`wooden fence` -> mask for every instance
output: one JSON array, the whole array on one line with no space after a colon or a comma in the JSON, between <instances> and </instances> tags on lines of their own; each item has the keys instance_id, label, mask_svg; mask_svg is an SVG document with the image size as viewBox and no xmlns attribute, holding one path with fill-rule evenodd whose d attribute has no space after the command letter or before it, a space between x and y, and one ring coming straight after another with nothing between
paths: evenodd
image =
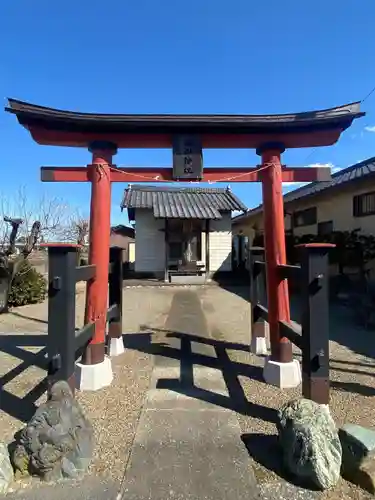
<instances>
[{"instance_id":1,"label":"wooden fence","mask_svg":"<svg viewBox=\"0 0 375 500\"><path fill-rule=\"evenodd\" d=\"M80 329L76 329L76 282L87 282L95 277L96 265L77 266L78 256L77 251L79 246L67 244L48 245L49 268L48 273L48 356L49 364L48 374L50 383L60 379L68 381L72 389L75 390L75 363L84 353L86 347L90 342L94 333L95 324L91 322L86 324ZM122 256L122 248L112 247L110 251L109 274L109 306L107 311L108 331L108 337L119 338L122 334L122 291L123 287Z\"/></svg>"},{"instance_id":2,"label":"wooden fence","mask_svg":"<svg viewBox=\"0 0 375 500\"><path fill-rule=\"evenodd\" d=\"M311 399L321 404L329 404L329 308L328 285L328 250L335 245L308 244L299 246L300 258L300 265L277 265L278 280L286 279L298 282L301 324L297 325L291 322L279 321L279 336L286 338L300 349L302 353L302 393L305 398ZM266 266L264 256L264 248L257 247L250 249L251 298L252 310L252 332L261 330L259 323L268 321L267 297L268 293L265 278Z\"/></svg>"}]
</instances>

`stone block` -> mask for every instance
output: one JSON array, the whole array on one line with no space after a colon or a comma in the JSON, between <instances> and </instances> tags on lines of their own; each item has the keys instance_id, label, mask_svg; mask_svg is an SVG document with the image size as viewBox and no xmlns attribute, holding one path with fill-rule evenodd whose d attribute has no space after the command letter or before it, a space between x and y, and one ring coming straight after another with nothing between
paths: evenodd
<instances>
[{"instance_id":1,"label":"stone block","mask_svg":"<svg viewBox=\"0 0 375 500\"><path fill-rule=\"evenodd\" d=\"M339 435L342 447L343 456L342 457L342 467L341 472L343 477L353 483L361 487L374 495L375 493L375 430L370 429L354 424L345 424L339 431Z\"/></svg>"},{"instance_id":2,"label":"stone block","mask_svg":"<svg viewBox=\"0 0 375 500\"><path fill-rule=\"evenodd\" d=\"M247 450L240 438L240 430L237 418L233 413L209 409L201 411L187 409L156 411L150 410L143 412L139 423L130 461L123 485L123 498L127 500L151 499L156 500L228 500L259 499L258 487Z\"/></svg>"}]
</instances>

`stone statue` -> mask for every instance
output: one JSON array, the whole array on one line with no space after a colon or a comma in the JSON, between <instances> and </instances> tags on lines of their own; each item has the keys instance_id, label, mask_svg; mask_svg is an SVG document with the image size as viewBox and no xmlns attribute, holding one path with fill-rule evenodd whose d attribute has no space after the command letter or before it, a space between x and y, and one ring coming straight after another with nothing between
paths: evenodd
<instances>
[{"instance_id":1,"label":"stone statue","mask_svg":"<svg viewBox=\"0 0 375 500\"><path fill-rule=\"evenodd\" d=\"M22 431L12 454L12 461L17 475L34 474L47 481L55 481L66 477L76 478L87 470L93 453L93 430L91 425L85 417L81 408L75 399L67 382L58 380L50 389L47 402L40 406L28 424Z\"/></svg>"}]
</instances>

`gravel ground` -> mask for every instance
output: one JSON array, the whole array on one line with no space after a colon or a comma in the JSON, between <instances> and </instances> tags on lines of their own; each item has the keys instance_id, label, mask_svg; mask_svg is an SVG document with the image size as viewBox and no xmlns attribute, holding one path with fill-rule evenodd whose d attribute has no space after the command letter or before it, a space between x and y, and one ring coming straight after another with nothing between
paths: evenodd
<instances>
[{"instance_id":1,"label":"gravel ground","mask_svg":"<svg viewBox=\"0 0 375 500\"><path fill-rule=\"evenodd\" d=\"M261 373L264 360L249 353L250 333L250 308L248 302L240 296L241 289L230 292L217 287L196 287L207 321L223 362L223 372L231 397L231 403L238 416L244 441L252 458L257 479L267 489L280 484L282 473L276 445L275 410L288 400L300 395L300 389L285 391L266 385L262 380ZM113 361L114 384L98 393L82 393L77 396L95 427L97 445L90 473L94 476L104 477L109 476L116 481L121 481L128 460L137 424L149 383L153 362L151 354L128 348L124 354ZM44 304L20 308L0 317L0 419L1 439L8 443L34 410L34 404L44 400L43 386L39 392L33 388L44 377L42 352L38 355L45 345L43 334L46 330L47 306ZM367 338L373 334L354 327L347 317L347 311L334 311L331 315L331 374L332 386L330 409L338 426L348 421L371 427L375 405L375 388L374 369L375 345L371 345ZM158 288L130 288L124 290L124 335L144 331L144 325L156 331L163 328L176 287ZM366 499L372 497L342 480L334 491L317 495L325 500L352 499ZM84 287L77 290L77 326L82 325L83 319ZM33 366L37 361L42 367ZM24 331L34 335L29 337ZM17 338L9 337L17 333Z\"/></svg>"},{"instance_id":2,"label":"gravel ground","mask_svg":"<svg viewBox=\"0 0 375 500\"><path fill-rule=\"evenodd\" d=\"M94 476L107 476L117 481L121 481L129 456L134 435L145 395L148 389L153 364L151 355L127 348L124 354L113 360L114 381L111 386L94 393L77 393L77 397L86 414L93 424L96 436L96 449L90 472ZM47 311L47 303L38 305L26 306L15 309L10 313L0 317L0 418L1 440L7 443L12 441L15 432L22 428L35 410L34 401L37 406L46 399L43 385L39 393L33 389L45 378L45 371L40 367L32 366L37 362L44 364L44 353ZM172 294L167 291L163 294L155 294L151 289L124 289L124 323L123 332L127 335L141 331L143 323L155 328L161 328L169 311ZM77 289L77 326L83 324L84 286ZM26 487L30 484L26 482L15 485L16 489Z\"/></svg>"},{"instance_id":3,"label":"gravel ground","mask_svg":"<svg viewBox=\"0 0 375 500\"><path fill-rule=\"evenodd\" d=\"M372 427L375 407L374 346L372 339L373 332L354 327L345 310L332 310L331 315L331 336L330 347L331 371L331 394L330 409L333 417L338 426L347 423L355 423L366 426ZM252 367L249 374L238 376L246 401L255 403L238 412L238 416L244 440L253 459L255 472L259 482L269 484L279 481L282 474L278 452L276 450L276 428L274 423L275 411L285 402L301 395L301 389L281 391L264 383L261 378L261 372L265 359L250 354L247 347L227 350L227 354L232 361ZM225 293L220 289L212 289L202 294L203 305L214 336L217 340L236 342L248 346L250 341L249 325L250 321L250 310L248 302L236 293ZM367 499L372 497L362 490L341 479L339 485L333 491L317 494L323 500L354 499ZM300 357L296 348L296 357Z\"/></svg>"}]
</instances>

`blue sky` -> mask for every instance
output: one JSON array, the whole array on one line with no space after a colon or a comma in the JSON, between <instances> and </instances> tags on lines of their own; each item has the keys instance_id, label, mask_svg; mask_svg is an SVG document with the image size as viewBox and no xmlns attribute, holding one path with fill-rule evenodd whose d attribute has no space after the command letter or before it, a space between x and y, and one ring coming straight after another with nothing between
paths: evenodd
<instances>
[{"instance_id":1,"label":"blue sky","mask_svg":"<svg viewBox=\"0 0 375 500\"><path fill-rule=\"evenodd\" d=\"M254 114L308 111L363 99L375 85L374 43L375 2L371 0L323 0L264 0L260 1L238 0L139 0L135 2L121 0L66 0L62 2L18 0L1 2L2 26L0 33L0 94L5 105L7 96L58 108L91 112L126 113L245 113ZM37 146L13 116L0 111L2 192L15 193L20 185L27 185L34 202L44 192L60 197L85 212L89 206L89 186L81 184L42 184L39 180L40 165L85 165L91 161L87 150ZM283 162L292 165L331 164L337 169L375 155L375 93L362 104L367 115L345 132L337 145L328 148L291 150L284 153ZM167 150L121 150L115 159L118 165L146 166L171 164L171 152ZM205 166L254 165L260 161L253 150L206 150L204 154ZM261 196L260 184L231 184L232 188L250 208L260 203ZM119 209L124 184L114 184L112 206L113 223L119 223L125 220Z\"/></svg>"}]
</instances>

